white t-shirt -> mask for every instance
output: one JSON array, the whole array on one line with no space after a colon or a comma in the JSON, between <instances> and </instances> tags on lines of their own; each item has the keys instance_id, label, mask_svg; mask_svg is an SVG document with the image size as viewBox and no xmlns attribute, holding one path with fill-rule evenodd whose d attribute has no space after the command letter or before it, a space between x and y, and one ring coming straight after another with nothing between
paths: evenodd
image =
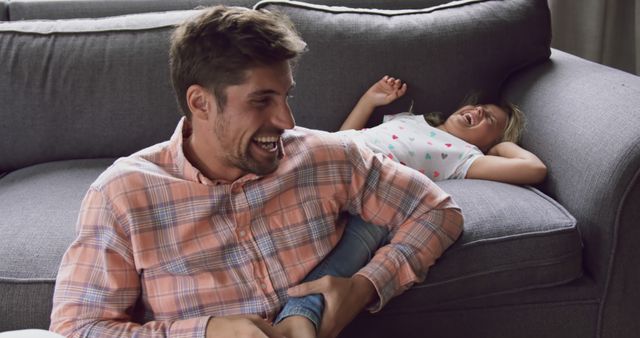
<instances>
[{"instance_id":1,"label":"white t-shirt","mask_svg":"<svg viewBox=\"0 0 640 338\"><path fill-rule=\"evenodd\" d=\"M353 137L377 153L383 154L395 161L410 167L424 174L434 181L465 178L468 170L472 162L484 154L477 147L462 140L446 132L431 126L427 123L422 115L414 115L410 113L400 113L400 114L384 116L383 123L375 127L367 129L343 131L339 132Z\"/></svg>"}]
</instances>

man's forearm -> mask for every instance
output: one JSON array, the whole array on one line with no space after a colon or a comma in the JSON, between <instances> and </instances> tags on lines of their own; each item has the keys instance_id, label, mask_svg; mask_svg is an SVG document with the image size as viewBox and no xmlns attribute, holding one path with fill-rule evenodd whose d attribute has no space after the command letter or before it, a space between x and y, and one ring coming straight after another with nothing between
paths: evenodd
<instances>
[{"instance_id":1,"label":"man's forearm","mask_svg":"<svg viewBox=\"0 0 640 338\"><path fill-rule=\"evenodd\" d=\"M363 276L357 274L352 277L354 284L354 299L356 299L355 307L359 308L358 313L364 309L369 305L373 303L377 300L378 296L376 289L373 283L367 278Z\"/></svg>"},{"instance_id":2,"label":"man's forearm","mask_svg":"<svg viewBox=\"0 0 640 338\"><path fill-rule=\"evenodd\" d=\"M463 219L460 210L456 208L433 209L430 220L425 223L401 226L403 229L398 231L389 244L379 249L371 261L357 273L362 277L370 280L374 285L378 299L374 298L367 305L374 312L378 311L393 297L403 292L415 283L420 282L424 279L428 270L449 246L454 243L461 233ZM413 241L418 237L423 237L425 241ZM411 233L418 236L406 236Z\"/></svg>"}]
</instances>

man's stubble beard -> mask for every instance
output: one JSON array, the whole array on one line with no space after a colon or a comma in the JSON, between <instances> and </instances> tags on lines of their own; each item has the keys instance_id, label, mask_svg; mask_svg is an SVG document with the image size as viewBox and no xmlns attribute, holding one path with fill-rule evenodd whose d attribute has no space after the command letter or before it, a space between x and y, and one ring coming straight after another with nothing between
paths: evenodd
<instances>
[{"instance_id":1,"label":"man's stubble beard","mask_svg":"<svg viewBox=\"0 0 640 338\"><path fill-rule=\"evenodd\" d=\"M278 168L279 160L277 156L273 162L265 164L261 163L253 158L250 153L249 148L253 142L251 138L248 146L240 145L231 145L230 152L228 152L224 155L224 159L228 164L237 168L247 173L252 173L259 176L263 176L272 173ZM216 137L219 143L225 145L223 138L226 136L226 125L229 125L228 120L224 118L224 111L223 110L219 116L223 118L217 119L215 129Z\"/></svg>"}]
</instances>

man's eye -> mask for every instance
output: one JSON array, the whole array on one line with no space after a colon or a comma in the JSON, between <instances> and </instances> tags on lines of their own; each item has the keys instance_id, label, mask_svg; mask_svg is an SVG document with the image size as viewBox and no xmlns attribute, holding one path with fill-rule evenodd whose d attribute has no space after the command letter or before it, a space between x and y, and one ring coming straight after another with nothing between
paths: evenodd
<instances>
[{"instance_id":1,"label":"man's eye","mask_svg":"<svg viewBox=\"0 0 640 338\"><path fill-rule=\"evenodd\" d=\"M268 104L270 99L268 98L261 98L263 99L258 99L252 100L252 103L255 105L260 106L264 106Z\"/></svg>"}]
</instances>

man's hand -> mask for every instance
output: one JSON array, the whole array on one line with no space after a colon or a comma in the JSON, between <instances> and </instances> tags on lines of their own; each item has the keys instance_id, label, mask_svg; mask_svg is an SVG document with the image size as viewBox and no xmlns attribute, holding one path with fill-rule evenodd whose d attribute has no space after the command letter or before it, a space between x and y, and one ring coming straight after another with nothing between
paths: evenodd
<instances>
[{"instance_id":1,"label":"man's hand","mask_svg":"<svg viewBox=\"0 0 640 338\"><path fill-rule=\"evenodd\" d=\"M266 321L257 315L236 315L238 316L218 317L214 317L209 320L206 331L206 338L294 338L292 337L286 337L280 333Z\"/></svg>"},{"instance_id":2,"label":"man's hand","mask_svg":"<svg viewBox=\"0 0 640 338\"><path fill-rule=\"evenodd\" d=\"M349 323L369 304L375 299L377 294L374 286L368 279L359 275L355 275L350 278L344 278L329 276L325 276L321 278L310 282L304 283L292 288L288 292L289 296L296 297L319 293L323 294L325 302L323 316L318 334L318 338L335 338L342 330Z\"/></svg>"}]
</instances>

